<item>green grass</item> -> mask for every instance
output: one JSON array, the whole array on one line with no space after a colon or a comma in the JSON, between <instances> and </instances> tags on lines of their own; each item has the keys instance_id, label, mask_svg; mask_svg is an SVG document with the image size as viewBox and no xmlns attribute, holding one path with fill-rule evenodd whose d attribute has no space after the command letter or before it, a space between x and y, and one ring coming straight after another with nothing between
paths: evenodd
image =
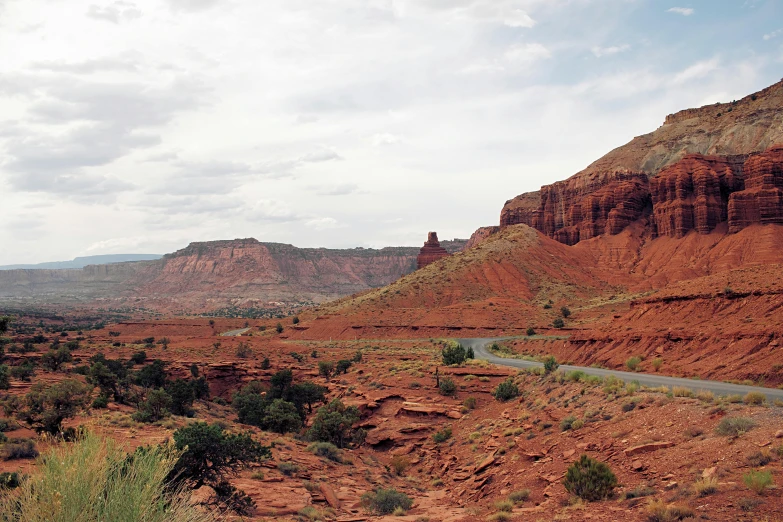
<instances>
[{"instance_id":1,"label":"green grass","mask_svg":"<svg viewBox=\"0 0 783 522\"><path fill-rule=\"evenodd\" d=\"M180 456L173 446L157 446L128 455L115 442L88 433L75 443L63 443L53 448L41 458L37 471L17 489L0 493L0 521L51 522L96 521L195 522L215 521L214 517L190 505L183 491L166 492L164 480Z\"/></svg>"}]
</instances>

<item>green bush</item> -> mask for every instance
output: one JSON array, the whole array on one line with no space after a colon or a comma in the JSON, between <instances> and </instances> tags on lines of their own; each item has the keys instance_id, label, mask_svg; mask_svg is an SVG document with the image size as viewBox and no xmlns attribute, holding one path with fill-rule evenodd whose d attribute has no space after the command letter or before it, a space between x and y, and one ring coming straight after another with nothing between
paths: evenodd
<instances>
[{"instance_id":1,"label":"green bush","mask_svg":"<svg viewBox=\"0 0 783 522\"><path fill-rule=\"evenodd\" d=\"M148 391L145 401L139 402L138 411L133 414L132 418L138 422L154 422L169 416L172 402L171 396L162 389Z\"/></svg>"},{"instance_id":2,"label":"green bush","mask_svg":"<svg viewBox=\"0 0 783 522\"><path fill-rule=\"evenodd\" d=\"M30 439L11 439L0 446L0 454L4 460L27 459L33 459L38 457L39 453L35 447L35 443Z\"/></svg>"},{"instance_id":3,"label":"green bush","mask_svg":"<svg viewBox=\"0 0 783 522\"><path fill-rule=\"evenodd\" d=\"M386 489L380 488L373 492L368 492L362 495L361 499L361 503L364 508L370 512L382 515L388 515L393 513L399 509L406 511L412 507L413 501L409 496L392 488Z\"/></svg>"},{"instance_id":4,"label":"green bush","mask_svg":"<svg viewBox=\"0 0 783 522\"><path fill-rule=\"evenodd\" d=\"M617 478L606 464L593 459L586 455L582 455L579 460L569 467L563 482L566 490L571 494L588 501L595 501L604 499L610 496L618 484Z\"/></svg>"},{"instance_id":5,"label":"green bush","mask_svg":"<svg viewBox=\"0 0 783 522\"><path fill-rule=\"evenodd\" d=\"M142 350L133 353L130 358L130 361L134 363L135 364L143 364L146 360L146 352Z\"/></svg>"},{"instance_id":6,"label":"green bush","mask_svg":"<svg viewBox=\"0 0 783 522\"><path fill-rule=\"evenodd\" d=\"M752 419L744 417L724 417L715 429L715 431L718 435L738 437L756 426L756 423Z\"/></svg>"},{"instance_id":7,"label":"green bush","mask_svg":"<svg viewBox=\"0 0 783 522\"><path fill-rule=\"evenodd\" d=\"M532 327L528 327L526 331L526 334L528 337L536 335L536 332L534 328Z\"/></svg>"},{"instance_id":8,"label":"green bush","mask_svg":"<svg viewBox=\"0 0 783 522\"><path fill-rule=\"evenodd\" d=\"M434 442L439 443L445 442L446 440L450 439L452 435L452 431L451 427L447 427L438 431L432 437Z\"/></svg>"},{"instance_id":9,"label":"green bush","mask_svg":"<svg viewBox=\"0 0 783 522\"><path fill-rule=\"evenodd\" d=\"M493 390L492 395L499 401L504 402L521 395L518 387L510 377L501 383Z\"/></svg>"},{"instance_id":10,"label":"green bush","mask_svg":"<svg viewBox=\"0 0 783 522\"><path fill-rule=\"evenodd\" d=\"M633 371L637 371L642 361L643 360L639 357L637 356L633 356L626 360L625 364L628 370Z\"/></svg>"},{"instance_id":11,"label":"green bush","mask_svg":"<svg viewBox=\"0 0 783 522\"><path fill-rule=\"evenodd\" d=\"M440 380L439 387L439 393L444 396L452 396L456 395L457 390L457 386L454 381L450 378L445 378Z\"/></svg>"},{"instance_id":12,"label":"green bush","mask_svg":"<svg viewBox=\"0 0 783 522\"><path fill-rule=\"evenodd\" d=\"M768 488L772 486L774 482L770 471L750 471L743 475L743 482L748 488L760 495L762 495Z\"/></svg>"},{"instance_id":13,"label":"green bush","mask_svg":"<svg viewBox=\"0 0 783 522\"><path fill-rule=\"evenodd\" d=\"M545 372L550 373L556 371L559 366L559 364L554 356L550 355L545 359L543 363Z\"/></svg>"},{"instance_id":14,"label":"green bush","mask_svg":"<svg viewBox=\"0 0 783 522\"><path fill-rule=\"evenodd\" d=\"M334 444L339 448L345 447L348 443L354 439L355 434L352 426L360 419L360 413L357 407L353 406L347 407L338 399L334 399L327 405L320 408L317 413L310 429L307 433L307 438L312 441L330 442Z\"/></svg>"},{"instance_id":15,"label":"green bush","mask_svg":"<svg viewBox=\"0 0 783 522\"><path fill-rule=\"evenodd\" d=\"M27 361L17 366L10 367L10 375L14 378L24 382L30 382L32 377L35 373L35 365L31 361Z\"/></svg>"},{"instance_id":16,"label":"green bush","mask_svg":"<svg viewBox=\"0 0 783 522\"><path fill-rule=\"evenodd\" d=\"M281 323L278 322L275 328L277 333L279 334L283 332L284 330L284 328Z\"/></svg>"},{"instance_id":17,"label":"green bush","mask_svg":"<svg viewBox=\"0 0 783 522\"><path fill-rule=\"evenodd\" d=\"M571 312L569 308L565 306L564 306L562 307L561 308L561 314L563 318L568 318L571 314Z\"/></svg>"},{"instance_id":18,"label":"green bush","mask_svg":"<svg viewBox=\"0 0 783 522\"><path fill-rule=\"evenodd\" d=\"M23 478L19 473L15 472L2 472L0 475L0 491L10 489L14 489L20 486L22 482Z\"/></svg>"},{"instance_id":19,"label":"green bush","mask_svg":"<svg viewBox=\"0 0 783 522\"><path fill-rule=\"evenodd\" d=\"M559 317L558 317L553 320L552 326L557 329L561 329L564 328L565 324L563 319Z\"/></svg>"},{"instance_id":20,"label":"green bush","mask_svg":"<svg viewBox=\"0 0 783 522\"><path fill-rule=\"evenodd\" d=\"M65 362L72 362L72 356L70 350L65 347L61 347L55 350L51 350L41 356L41 365L47 369L54 372L59 370Z\"/></svg>"},{"instance_id":21,"label":"green bush","mask_svg":"<svg viewBox=\"0 0 783 522\"><path fill-rule=\"evenodd\" d=\"M334 444L327 442L317 442L310 444L306 449L318 456L323 457L335 462L342 462L341 451Z\"/></svg>"},{"instance_id":22,"label":"green bush","mask_svg":"<svg viewBox=\"0 0 783 522\"><path fill-rule=\"evenodd\" d=\"M348 370L352 365L353 364L351 360L339 360L336 365L336 370L335 370L337 374L346 374Z\"/></svg>"},{"instance_id":23,"label":"green bush","mask_svg":"<svg viewBox=\"0 0 783 522\"><path fill-rule=\"evenodd\" d=\"M0 390L5 390L10 388L10 371L7 365L2 364L0 367Z\"/></svg>"},{"instance_id":24,"label":"green bush","mask_svg":"<svg viewBox=\"0 0 783 522\"><path fill-rule=\"evenodd\" d=\"M90 387L74 379L67 379L55 384L35 383L26 395L17 412L17 416L33 428L53 434L59 433L62 429L62 422L67 418L73 417L77 412L87 406L92 391Z\"/></svg>"},{"instance_id":25,"label":"green bush","mask_svg":"<svg viewBox=\"0 0 783 522\"><path fill-rule=\"evenodd\" d=\"M464 347L457 343L453 342L449 342L441 351L442 359L444 365L456 365L463 364L467 357L467 353Z\"/></svg>"},{"instance_id":26,"label":"green bush","mask_svg":"<svg viewBox=\"0 0 783 522\"><path fill-rule=\"evenodd\" d=\"M26 522L114 521L177 522L203 522L216 520L213 516L191 505L182 489L166 487L166 478L180 453L171 446L148 447L128 455L113 441L88 434L73 444L56 445L46 454L36 472L21 483L15 491L7 493L0 492L0 522Z\"/></svg>"},{"instance_id":27,"label":"green bush","mask_svg":"<svg viewBox=\"0 0 783 522\"><path fill-rule=\"evenodd\" d=\"M282 399L274 399L265 411L265 416L261 424L263 429L283 434L284 433L295 432L299 430L303 424L295 405Z\"/></svg>"},{"instance_id":28,"label":"green bush","mask_svg":"<svg viewBox=\"0 0 783 522\"><path fill-rule=\"evenodd\" d=\"M575 416L571 415L562 419L561 424L560 422L560 427L562 431L567 431L571 429L574 423L577 419Z\"/></svg>"},{"instance_id":29,"label":"green bush","mask_svg":"<svg viewBox=\"0 0 783 522\"><path fill-rule=\"evenodd\" d=\"M320 361L318 364L319 375L329 379L332 374L334 370L334 363L329 361Z\"/></svg>"},{"instance_id":30,"label":"green bush","mask_svg":"<svg viewBox=\"0 0 783 522\"><path fill-rule=\"evenodd\" d=\"M277 464L277 468L283 475L291 477L295 475L302 469L297 464L289 462L281 462Z\"/></svg>"}]
</instances>

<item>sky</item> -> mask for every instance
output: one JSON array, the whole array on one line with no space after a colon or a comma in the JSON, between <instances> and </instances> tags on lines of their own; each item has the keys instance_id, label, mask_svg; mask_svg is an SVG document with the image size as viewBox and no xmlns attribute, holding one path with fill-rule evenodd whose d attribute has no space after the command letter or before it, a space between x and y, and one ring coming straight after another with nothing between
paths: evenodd
<instances>
[{"instance_id":1,"label":"sky","mask_svg":"<svg viewBox=\"0 0 783 522\"><path fill-rule=\"evenodd\" d=\"M736 99L774 83L783 77L783 0L339 0L0 0L0 264L40 262L111 253L168 253L195 241L248 237L306 247L354 248L422 244L431 229L442 239L467 238L477 227L496 224L505 200L572 175L612 149L660 126L666 115L681 109Z\"/></svg>"}]
</instances>

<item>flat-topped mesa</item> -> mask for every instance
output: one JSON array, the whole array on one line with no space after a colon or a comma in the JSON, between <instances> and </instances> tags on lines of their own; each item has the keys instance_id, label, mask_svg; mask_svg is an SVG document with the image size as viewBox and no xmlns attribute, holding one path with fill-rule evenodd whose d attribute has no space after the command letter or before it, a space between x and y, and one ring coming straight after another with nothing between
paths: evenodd
<instances>
[{"instance_id":1,"label":"flat-topped mesa","mask_svg":"<svg viewBox=\"0 0 783 522\"><path fill-rule=\"evenodd\" d=\"M429 232L427 241L423 245L417 258L417 268L422 268L442 258L450 255L445 249L440 246L436 232Z\"/></svg>"}]
</instances>

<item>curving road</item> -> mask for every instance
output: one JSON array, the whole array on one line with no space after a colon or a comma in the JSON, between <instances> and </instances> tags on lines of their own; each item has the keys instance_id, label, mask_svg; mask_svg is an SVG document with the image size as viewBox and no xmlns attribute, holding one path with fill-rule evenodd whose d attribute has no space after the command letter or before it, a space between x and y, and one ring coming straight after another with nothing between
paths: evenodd
<instances>
[{"instance_id":1,"label":"curving road","mask_svg":"<svg viewBox=\"0 0 783 522\"><path fill-rule=\"evenodd\" d=\"M220 336L224 336L228 337L235 336L240 336L250 330L251 328L247 327L249 328L245 328L233 330L221 333Z\"/></svg>"},{"instance_id":2,"label":"curving road","mask_svg":"<svg viewBox=\"0 0 783 522\"><path fill-rule=\"evenodd\" d=\"M694 391L705 390L721 396L730 395L744 395L751 391L763 393L770 402L776 399L783 400L783 390L778 389L731 384L718 381L697 380L664 376L653 374L637 373L578 366L560 365L559 369L565 372L576 370L581 371L588 375L593 375L601 377L613 376L627 382L636 381L643 386L652 387L668 386L670 389L675 386L688 388ZM476 358L486 360L491 363L503 366L518 368L543 367L542 363L517 359L503 358L494 355L487 350L486 346L493 342L508 339L506 338L473 338L471 339L456 339L465 347L472 346Z\"/></svg>"}]
</instances>

